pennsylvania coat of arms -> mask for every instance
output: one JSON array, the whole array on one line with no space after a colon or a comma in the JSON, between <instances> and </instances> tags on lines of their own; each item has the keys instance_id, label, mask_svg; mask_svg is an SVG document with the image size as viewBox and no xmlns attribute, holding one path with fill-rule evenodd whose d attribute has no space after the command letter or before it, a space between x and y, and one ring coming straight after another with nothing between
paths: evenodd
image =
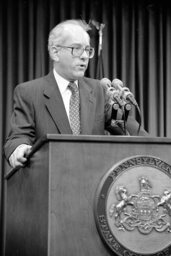
<instances>
[{"instance_id":1,"label":"pennsylvania coat of arms","mask_svg":"<svg viewBox=\"0 0 171 256\"><path fill-rule=\"evenodd\" d=\"M118 201L112 204L109 210L109 214L111 218L114 218L114 222L116 227L121 230L126 230L131 231L136 229L143 234L149 234L153 229L159 232L171 232L171 189L165 189L162 195L156 195L151 193L152 186L151 182L145 177L139 177L139 186L140 190L135 194L130 194L125 186L118 186L115 191Z\"/></svg>"},{"instance_id":2,"label":"pennsylvania coat of arms","mask_svg":"<svg viewBox=\"0 0 171 256\"><path fill-rule=\"evenodd\" d=\"M124 159L111 167L102 178L96 191L94 213L97 228L101 237L114 253L120 256L171 256L171 165L170 165L159 158L153 156L139 155Z\"/></svg>"}]
</instances>

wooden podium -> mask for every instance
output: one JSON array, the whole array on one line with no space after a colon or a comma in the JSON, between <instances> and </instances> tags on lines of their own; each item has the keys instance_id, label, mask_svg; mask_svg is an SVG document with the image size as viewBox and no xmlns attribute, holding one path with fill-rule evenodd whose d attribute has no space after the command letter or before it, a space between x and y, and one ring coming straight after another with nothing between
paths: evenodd
<instances>
[{"instance_id":1,"label":"wooden podium","mask_svg":"<svg viewBox=\"0 0 171 256\"><path fill-rule=\"evenodd\" d=\"M101 179L110 168L118 162L129 157L139 155L149 155L161 158L164 161L171 164L171 140L164 138L136 137L118 136L86 136L48 135L37 143L34 148L26 167L16 170L10 170L5 177L6 188L5 207L5 256L103 256L116 255L103 242L96 227L94 215L94 206L96 191Z\"/></svg>"}]
</instances>

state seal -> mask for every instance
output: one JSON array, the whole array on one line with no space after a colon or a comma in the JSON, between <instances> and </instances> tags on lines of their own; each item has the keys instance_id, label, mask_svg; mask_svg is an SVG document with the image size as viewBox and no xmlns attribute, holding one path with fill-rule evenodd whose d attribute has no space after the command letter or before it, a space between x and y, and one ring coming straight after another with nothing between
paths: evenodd
<instances>
[{"instance_id":1,"label":"state seal","mask_svg":"<svg viewBox=\"0 0 171 256\"><path fill-rule=\"evenodd\" d=\"M152 156L138 155L123 160L110 168L102 178L97 188L95 199L94 211L95 219L98 231L102 239L110 249L118 255L123 256L142 256L146 255L151 256L171 256L171 166L167 163L157 157Z\"/></svg>"}]
</instances>

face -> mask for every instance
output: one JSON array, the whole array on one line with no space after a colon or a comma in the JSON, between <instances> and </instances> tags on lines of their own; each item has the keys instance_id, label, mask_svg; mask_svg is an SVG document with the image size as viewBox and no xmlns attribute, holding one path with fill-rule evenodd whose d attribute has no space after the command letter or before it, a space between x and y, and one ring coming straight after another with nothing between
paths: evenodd
<instances>
[{"instance_id":1,"label":"face","mask_svg":"<svg viewBox=\"0 0 171 256\"><path fill-rule=\"evenodd\" d=\"M88 66L89 59L86 52L84 51L81 56L77 57L73 56L72 53L72 49L70 48L65 48L59 47L56 52L56 56L54 64L54 66L56 70L61 76L70 81L79 79L79 78L83 77ZM68 33L67 34L66 38L62 46L81 47L85 48L86 46L90 46L90 40L89 36L82 28L78 27L73 27L64 33Z\"/></svg>"}]
</instances>

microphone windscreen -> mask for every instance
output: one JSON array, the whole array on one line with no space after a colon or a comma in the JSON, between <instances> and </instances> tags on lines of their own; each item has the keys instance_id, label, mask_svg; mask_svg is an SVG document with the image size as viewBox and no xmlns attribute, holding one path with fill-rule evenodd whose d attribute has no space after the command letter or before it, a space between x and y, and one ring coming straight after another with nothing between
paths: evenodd
<instances>
[{"instance_id":1,"label":"microphone windscreen","mask_svg":"<svg viewBox=\"0 0 171 256\"><path fill-rule=\"evenodd\" d=\"M102 78L100 81L100 85L106 90L111 87L111 81L107 78Z\"/></svg>"},{"instance_id":2,"label":"microphone windscreen","mask_svg":"<svg viewBox=\"0 0 171 256\"><path fill-rule=\"evenodd\" d=\"M119 79L116 78L112 80L111 86L115 88L115 89L119 89L120 90L123 86L123 82Z\"/></svg>"}]
</instances>

